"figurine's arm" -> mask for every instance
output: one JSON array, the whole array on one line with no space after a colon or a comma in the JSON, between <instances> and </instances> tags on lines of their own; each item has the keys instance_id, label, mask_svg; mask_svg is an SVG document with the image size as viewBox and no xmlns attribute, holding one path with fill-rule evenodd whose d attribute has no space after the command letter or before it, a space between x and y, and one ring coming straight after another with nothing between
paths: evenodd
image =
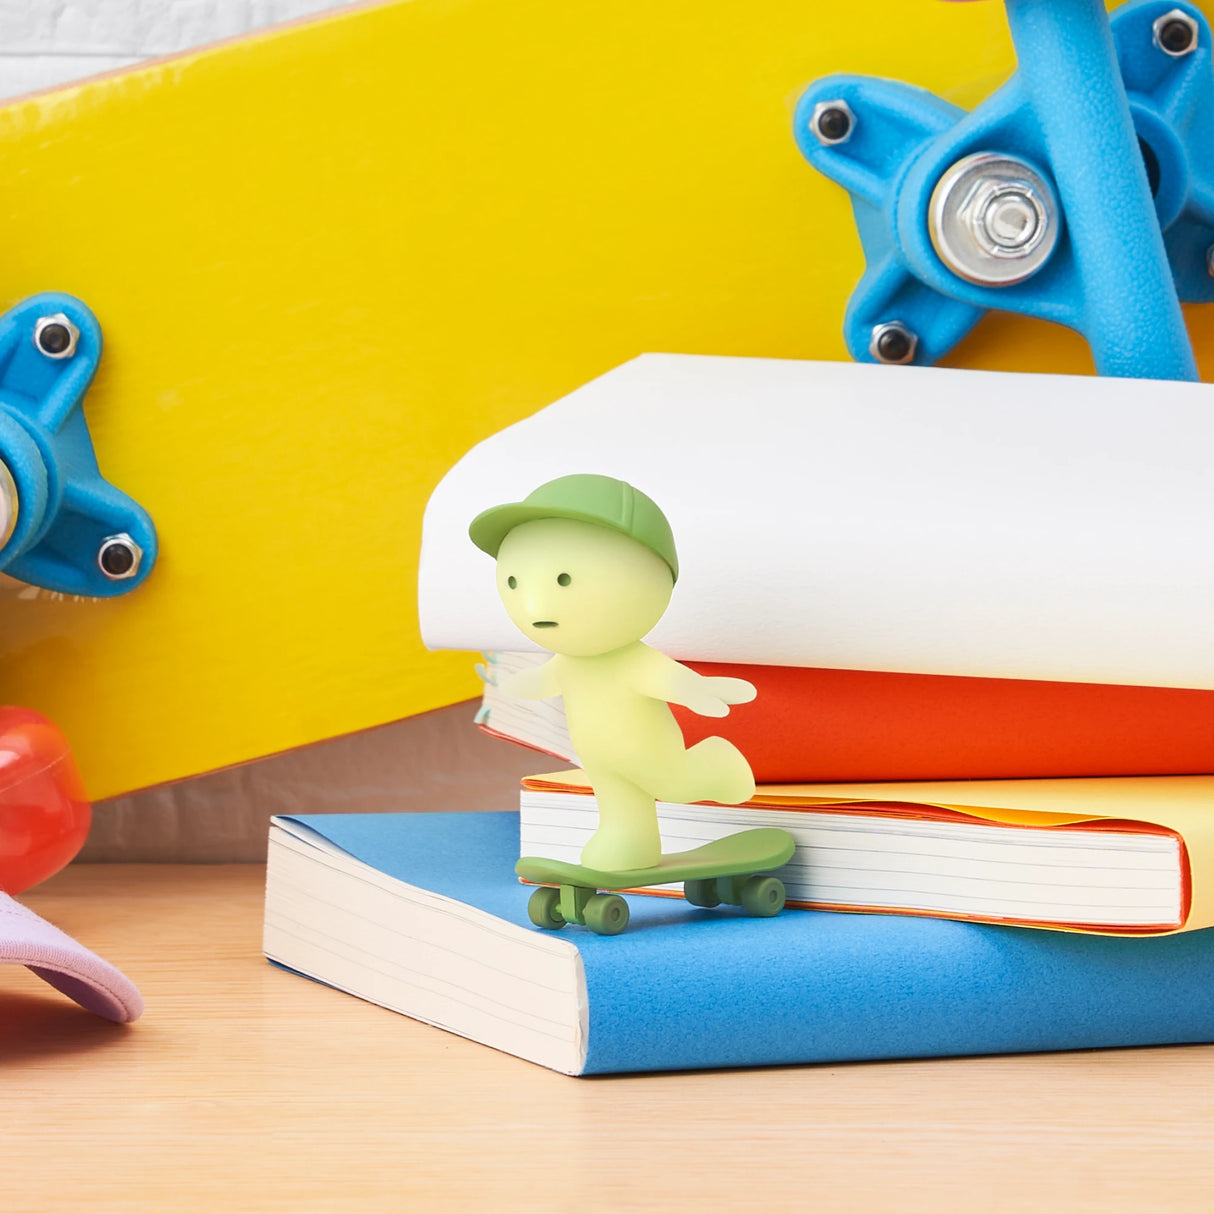
<instances>
[{"instance_id":1,"label":"figurine's arm","mask_svg":"<svg viewBox=\"0 0 1214 1214\"><path fill-rule=\"evenodd\" d=\"M718 676L704 676L653 649L645 647L644 659L640 665L637 689L643 694L666 702L681 705L700 715L712 717L722 717L728 714L730 705L751 702L757 695L755 687L745 680Z\"/></svg>"},{"instance_id":2,"label":"figurine's arm","mask_svg":"<svg viewBox=\"0 0 1214 1214\"><path fill-rule=\"evenodd\" d=\"M498 684L499 691L512 698L531 700L547 699L561 694L561 690L556 657L550 659L540 666L518 671Z\"/></svg>"}]
</instances>

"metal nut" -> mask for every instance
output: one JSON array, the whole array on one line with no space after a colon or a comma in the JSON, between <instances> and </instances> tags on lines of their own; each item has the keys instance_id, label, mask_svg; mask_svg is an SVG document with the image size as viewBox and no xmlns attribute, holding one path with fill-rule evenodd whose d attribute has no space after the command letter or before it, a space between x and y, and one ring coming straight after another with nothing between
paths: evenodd
<instances>
[{"instance_id":1,"label":"metal nut","mask_svg":"<svg viewBox=\"0 0 1214 1214\"><path fill-rule=\"evenodd\" d=\"M853 112L845 101L840 99L820 102L814 107L810 122L810 129L821 144L831 146L846 142L851 136L855 128L856 119Z\"/></svg>"},{"instance_id":2,"label":"metal nut","mask_svg":"<svg viewBox=\"0 0 1214 1214\"><path fill-rule=\"evenodd\" d=\"M869 353L878 361L886 364L901 365L910 363L913 359L917 346L918 339L916 334L900 321L895 320L874 326L870 335Z\"/></svg>"},{"instance_id":3,"label":"metal nut","mask_svg":"<svg viewBox=\"0 0 1214 1214\"><path fill-rule=\"evenodd\" d=\"M1152 27L1154 45L1170 57L1179 58L1192 52L1197 48L1199 27L1195 18L1183 10L1174 9L1156 19Z\"/></svg>"},{"instance_id":4,"label":"metal nut","mask_svg":"<svg viewBox=\"0 0 1214 1214\"><path fill-rule=\"evenodd\" d=\"M110 580L126 580L137 576L142 559L143 553L137 542L126 532L105 537L98 550L97 563L102 573Z\"/></svg>"},{"instance_id":5,"label":"metal nut","mask_svg":"<svg viewBox=\"0 0 1214 1214\"><path fill-rule=\"evenodd\" d=\"M929 233L936 252L951 271L967 281L986 286L1007 286L1023 281L1041 269L1055 249L1061 225L1061 211L1052 187L1044 176L1024 161L1003 154L984 152L961 158L942 175L931 196L928 219Z\"/></svg>"},{"instance_id":6,"label":"metal nut","mask_svg":"<svg viewBox=\"0 0 1214 1214\"><path fill-rule=\"evenodd\" d=\"M46 357L57 360L70 358L75 354L80 336L77 326L64 314L59 313L39 318L35 324L33 338L35 346Z\"/></svg>"}]
</instances>

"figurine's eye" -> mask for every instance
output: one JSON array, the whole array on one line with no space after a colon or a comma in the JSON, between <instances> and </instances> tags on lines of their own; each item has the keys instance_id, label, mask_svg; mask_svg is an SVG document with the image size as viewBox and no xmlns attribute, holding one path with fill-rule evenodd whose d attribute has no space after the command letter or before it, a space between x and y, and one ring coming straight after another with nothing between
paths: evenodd
<instances>
[{"instance_id":1,"label":"figurine's eye","mask_svg":"<svg viewBox=\"0 0 1214 1214\"><path fill-rule=\"evenodd\" d=\"M517 579L512 575L507 578L507 584L509 588L513 590L513 589L517 588Z\"/></svg>"},{"instance_id":2,"label":"figurine's eye","mask_svg":"<svg viewBox=\"0 0 1214 1214\"><path fill-rule=\"evenodd\" d=\"M571 584L571 575L564 572L558 575L557 581L560 586L565 587Z\"/></svg>"}]
</instances>

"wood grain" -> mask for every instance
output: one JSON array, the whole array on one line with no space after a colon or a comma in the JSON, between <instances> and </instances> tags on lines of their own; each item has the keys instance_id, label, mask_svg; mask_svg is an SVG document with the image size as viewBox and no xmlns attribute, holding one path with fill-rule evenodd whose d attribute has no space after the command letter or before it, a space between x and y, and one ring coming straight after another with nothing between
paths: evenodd
<instances>
[{"instance_id":1,"label":"wood grain","mask_svg":"<svg viewBox=\"0 0 1214 1214\"><path fill-rule=\"evenodd\" d=\"M23 900L129 972L148 998L146 1017L124 1030L86 1015L20 967L0 967L0 1135L7 1163L0 1178L0 1207L7 1212L149 1211L654 1210L882 1211L903 1214L998 1211L1207 1211L1214 1177L1214 1048L1193 1047L572 1080L269 967L259 952L263 871L257 866L76 865Z\"/></svg>"}]
</instances>

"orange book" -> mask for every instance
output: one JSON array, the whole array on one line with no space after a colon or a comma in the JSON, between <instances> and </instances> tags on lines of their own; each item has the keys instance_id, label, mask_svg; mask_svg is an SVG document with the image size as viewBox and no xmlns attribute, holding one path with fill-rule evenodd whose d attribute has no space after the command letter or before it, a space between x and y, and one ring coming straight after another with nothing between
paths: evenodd
<instances>
[{"instance_id":1,"label":"orange book","mask_svg":"<svg viewBox=\"0 0 1214 1214\"><path fill-rule=\"evenodd\" d=\"M745 678L758 688L756 701L733 707L726 718L703 718L677 706L673 709L689 746L713 733L730 739L747 755L759 784L1195 774L1214 772L1214 691L789 667L687 662L700 673ZM488 685L478 722L483 730L574 763L560 701L509 701ZM489 654L489 677L542 661L546 654Z\"/></svg>"},{"instance_id":2,"label":"orange book","mask_svg":"<svg viewBox=\"0 0 1214 1214\"><path fill-rule=\"evenodd\" d=\"M783 881L789 904L825 910L928 916L1117 935L1154 934L1214 926L1214 776L996 781L766 785L743 805L657 803L664 853L678 853L753 826L776 826L788 831L797 846L791 860L774 874ZM526 778L520 795L522 853L575 863L598 824L597 804L583 772L576 770ZM679 886L657 885L640 892L678 895Z\"/></svg>"}]
</instances>

